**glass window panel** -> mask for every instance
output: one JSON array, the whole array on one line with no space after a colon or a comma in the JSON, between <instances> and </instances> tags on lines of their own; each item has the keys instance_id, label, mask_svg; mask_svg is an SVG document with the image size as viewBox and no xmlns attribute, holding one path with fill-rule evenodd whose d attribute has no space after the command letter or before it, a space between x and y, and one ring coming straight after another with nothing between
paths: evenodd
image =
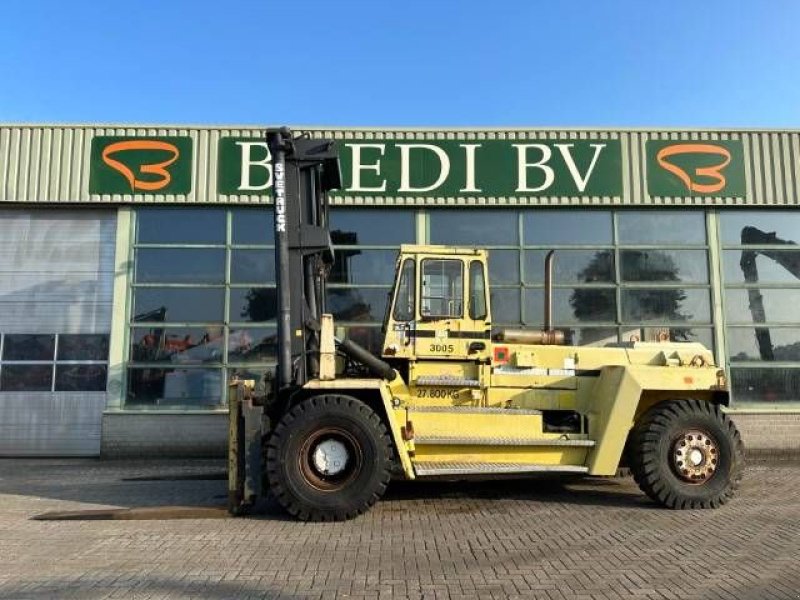
<instances>
[{"instance_id":1,"label":"glass window panel","mask_svg":"<svg viewBox=\"0 0 800 600\"><path fill-rule=\"evenodd\" d=\"M262 322L275 320L277 313L277 288L230 288L229 321Z\"/></svg>"},{"instance_id":2,"label":"glass window panel","mask_svg":"<svg viewBox=\"0 0 800 600\"><path fill-rule=\"evenodd\" d=\"M221 325L203 328L199 327L152 327L148 328L136 327L131 329L130 352L130 360L135 363L160 362L185 364L216 363L222 363L223 330Z\"/></svg>"},{"instance_id":3,"label":"glass window panel","mask_svg":"<svg viewBox=\"0 0 800 600\"><path fill-rule=\"evenodd\" d=\"M677 250L648 249L644 250L624 250L620 252L621 270L622 280L628 282L643 282L664 283L675 282L708 283L708 263L707 252L703 250Z\"/></svg>"},{"instance_id":4,"label":"glass window panel","mask_svg":"<svg viewBox=\"0 0 800 600\"><path fill-rule=\"evenodd\" d=\"M563 324L590 322L616 322L616 306L615 293L613 289L591 288L558 288L553 290L553 326L558 329ZM525 293L525 322L531 324L543 325L544 317L544 289L527 289Z\"/></svg>"},{"instance_id":5,"label":"glass window panel","mask_svg":"<svg viewBox=\"0 0 800 600\"><path fill-rule=\"evenodd\" d=\"M800 289L767 289L761 288L739 289L733 289L727 288L725 292L725 306L727 323L777 323L800 322L800 313L797 308L800 304Z\"/></svg>"},{"instance_id":6,"label":"glass window panel","mask_svg":"<svg viewBox=\"0 0 800 600\"><path fill-rule=\"evenodd\" d=\"M234 363L271 363L277 361L277 333L275 328L231 328L228 337L228 361Z\"/></svg>"},{"instance_id":7,"label":"glass window panel","mask_svg":"<svg viewBox=\"0 0 800 600\"><path fill-rule=\"evenodd\" d=\"M684 212L678 211L646 210L648 211L617 211L619 243L624 244L702 244L706 243L705 216L703 211Z\"/></svg>"},{"instance_id":8,"label":"glass window panel","mask_svg":"<svg viewBox=\"0 0 800 600\"><path fill-rule=\"evenodd\" d=\"M794 250L772 249L767 251L771 256L766 256L762 253L749 250L729 250L723 251L723 271L725 283L785 283L796 284L800 283L800 250ZM751 282L745 278L747 272ZM741 265L744 259L744 266Z\"/></svg>"},{"instance_id":9,"label":"glass window panel","mask_svg":"<svg viewBox=\"0 0 800 600\"><path fill-rule=\"evenodd\" d=\"M232 243L237 244L270 245L274 244L274 231L273 212L271 208L241 208L232 210Z\"/></svg>"},{"instance_id":10,"label":"glass window panel","mask_svg":"<svg viewBox=\"0 0 800 600\"><path fill-rule=\"evenodd\" d=\"M549 246L553 245L604 244L612 244L612 219L610 211L526 210L523 214L523 233L525 245L538 245Z\"/></svg>"},{"instance_id":11,"label":"glass window panel","mask_svg":"<svg viewBox=\"0 0 800 600\"><path fill-rule=\"evenodd\" d=\"M430 215L430 239L433 244L455 244L484 247L495 245L517 245L519 241L518 230L518 212L510 210L463 209L458 211L452 210L431 210Z\"/></svg>"},{"instance_id":12,"label":"glass window panel","mask_svg":"<svg viewBox=\"0 0 800 600\"><path fill-rule=\"evenodd\" d=\"M6 334L4 338L2 359L14 361L24 360L33 361L54 361L55 339L55 335L17 334Z\"/></svg>"},{"instance_id":13,"label":"glass window panel","mask_svg":"<svg viewBox=\"0 0 800 600\"><path fill-rule=\"evenodd\" d=\"M731 362L750 361L800 361L800 328L738 327L728 327L727 332L728 351Z\"/></svg>"},{"instance_id":14,"label":"glass window panel","mask_svg":"<svg viewBox=\"0 0 800 600\"><path fill-rule=\"evenodd\" d=\"M151 208L137 209L137 243L194 244L224 244L226 239L226 215L224 209Z\"/></svg>"},{"instance_id":15,"label":"glass window panel","mask_svg":"<svg viewBox=\"0 0 800 600\"><path fill-rule=\"evenodd\" d=\"M554 257L554 271L553 275L554 283L562 284L577 283L613 283L615 278L614 267L614 252L610 249L599 249L597 250L556 250ZM544 283L544 267L547 250L530 250L524 252L525 260L525 283Z\"/></svg>"},{"instance_id":16,"label":"glass window panel","mask_svg":"<svg viewBox=\"0 0 800 600\"><path fill-rule=\"evenodd\" d=\"M57 365L56 370L55 391L76 392L83 391L88 392L92 391L101 392L106 390L107 374L107 366L98 364L84 365L73 365Z\"/></svg>"},{"instance_id":17,"label":"glass window panel","mask_svg":"<svg viewBox=\"0 0 800 600\"><path fill-rule=\"evenodd\" d=\"M423 259L422 264L421 291L420 298L420 313L422 317L463 317L463 262L458 260Z\"/></svg>"},{"instance_id":18,"label":"glass window panel","mask_svg":"<svg viewBox=\"0 0 800 600\"><path fill-rule=\"evenodd\" d=\"M745 402L797 402L800 397L800 369L782 368L732 368L730 372L731 387L734 405Z\"/></svg>"},{"instance_id":19,"label":"glass window panel","mask_svg":"<svg viewBox=\"0 0 800 600\"><path fill-rule=\"evenodd\" d=\"M333 283L366 284L380 284L389 285L393 283L396 263L398 254L397 250L364 250L352 248L335 248L335 261L330 273L329 282Z\"/></svg>"},{"instance_id":20,"label":"glass window panel","mask_svg":"<svg viewBox=\"0 0 800 600\"><path fill-rule=\"evenodd\" d=\"M800 243L800 215L795 211L768 211L760 210L734 211L723 211L720 216L720 225L722 242L726 245L754 244L758 245L777 244L788 241ZM775 234L774 238L769 234Z\"/></svg>"},{"instance_id":21,"label":"glass window panel","mask_svg":"<svg viewBox=\"0 0 800 600\"><path fill-rule=\"evenodd\" d=\"M515 250L501 250L495 249L488 252L488 264L490 284L520 284L519 252Z\"/></svg>"},{"instance_id":22,"label":"glass window panel","mask_svg":"<svg viewBox=\"0 0 800 600\"><path fill-rule=\"evenodd\" d=\"M136 250L136 268L135 281L141 283L224 283L225 273L225 249L169 248L141 248Z\"/></svg>"},{"instance_id":23,"label":"glass window panel","mask_svg":"<svg viewBox=\"0 0 800 600\"><path fill-rule=\"evenodd\" d=\"M336 320L347 321L368 321L382 323L384 318L387 302L387 297L390 291L388 288L329 288L327 300L328 309Z\"/></svg>"},{"instance_id":24,"label":"glass window panel","mask_svg":"<svg viewBox=\"0 0 800 600\"><path fill-rule=\"evenodd\" d=\"M133 321L152 322L219 322L223 321L224 305L224 289L206 288L135 288L134 293L134 312Z\"/></svg>"},{"instance_id":25,"label":"glass window panel","mask_svg":"<svg viewBox=\"0 0 800 600\"><path fill-rule=\"evenodd\" d=\"M520 293L519 288L508 289L498 288L490 288L491 315L493 324L515 326L521 325L522 321L521 316Z\"/></svg>"},{"instance_id":26,"label":"glass window panel","mask_svg":"<svg viewBox=\"0 0 800 600\"><path fill-rule=\"evenodd\" d=\"M17 391L51 391L52 385L52 372L53 370L51 365L33 365L13 364L5 363L0 368L0 391L8 392Z\"/></svg>"},{"instance_id":27,"label":"glass window panel","mask_svg":"<svg viewBox=\"0 0 800 600\"><path fill-rule=\"evenodd\" d=\"M221 369L145 368L130 368L128 372L128 380L126 406L147 406L167 408L171 407L192 408L204 408L221 406L222 400Z\"/></svg>"},{"instance_id":28,"label":"glass window panel","mask_svg":"<svg viewBox=\"0 0 800 600\"><path fill-rule=\"evenodd\" d=\"M329 212L330 220L331 237L334 245L359 245L398 246L404 243L414 243L416 239L415 228L415 212L410 210L377 209L371 210L335 209Z\"/></svg>"},{"instance_id":29,"label":"glass window panel","mask_svg":"<svg viewBox=\"0 0 800 600\"><path fill-rule=\"evenodd\" d=\"M662 335L667 333L669 342L693 342L700 343L713 352L714 348L713 329L709 327L690 327L672 326L668 327L658 326L644 326L624 325L621 331L621 341L626 342L634 341L655 342L662 341Z\"/></svg>"},{"instance_id":30,"label":"glass window panel","mask_svg":"<svg viewBox=\"0 0 800 600\"><path fill-rule=\"evenodd\" d=\"M480 319L486 319L487 315L485 279L483 263L476 260L469 263L469 292L468 305L470 318L477 320Z\"/></svg>"},{"instance_id":31,"label":"glass window panel","mask_svg":"<svg viewBox=\"0 0 800 600\"><path fill-rule=\"evenodd\" d=\"M377 356L381 356L384 335L380 327L373 327L362 325L355 325L344 327L336 327L336 333L337 337L347 337L372 353Z\"/></svg>"},{"instance_id":32,"label":"glass window panel","mask_svg":"<svg viewBox=\"0 0 800 600\"><path fill-rule=\"evenodd\" d=\"M603 347L609 344L614 344L618 343L618 330L615 328L558 328L565 333L565 345L584 346Z\"/></svg>"},{"instance_id":33,"label":"glass window panel","mask_svg":"<svg viewBox=\"0 0 800 600\"><path fill-rule=\"evenodd\" d=\"M83 360L104 361L108 361L109 345L109 336L104 334L61 334L58 338L57 360Z\"/></svg>"},{"instance_id":34,"label":"glass window panel","mask_svg":"<svg viewBox=\"0 0 800 600\"><path fill-rule=\"evenodd\" d=\"M707 289L627 289L622 291L622 309L624 322L643 323L678 321L681 322L711 322L709 293Z\"/></svg>"},{"instance_id":35,"label":"glass window panel","mask_svg":"<svg viewBox=\"0 0 800 600\"><path fill-rule=\"evenodd\" d=\"M394 321L410 321L415 319L416 307L416 278L415 260L411 259L406 259L403 263L400 275L397 294L396 295L393 315Z\"/></svg>"},{"instance_id":36,"label":"glass window panel","mask_svg":"<svg viewBox=\"0 0 800 600\"><path fill-rule=\"evenodd\" d=\"M269 249L257 250L253 250L233 249L231 257L231 283L275 283L275 255L274 250Z\"/></svg>"}]
</instances>

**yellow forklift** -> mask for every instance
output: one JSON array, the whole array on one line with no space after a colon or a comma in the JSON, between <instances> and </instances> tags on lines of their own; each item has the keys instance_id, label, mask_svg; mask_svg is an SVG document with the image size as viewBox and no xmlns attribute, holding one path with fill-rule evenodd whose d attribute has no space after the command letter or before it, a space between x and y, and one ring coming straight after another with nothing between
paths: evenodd
<instances>
[{"instance_id":1,"label":"yellow forklift","mask_svg":"<svg viewBox=\"0 0 800 600\"><path fill-rule=\"evenodd\" d=\"M745 468L743 444L736 427L722 410L729 398L726 376L708 349L697 343L664 341L616 343L603 347L569 347L551 321L553 251L545 258L545 322L542 330L495 330L490 302L487 251L481 249L412 245L402 245L384 325L384 340L380 359L348 339L337 339L332 316L326 312L326 279L335 258L328 227L327 193L342 186L337 151L334 141L296 137L286 128L267 131L273 163L278 315L278 360L274 375L265 382L235 382L230 393L229 510L243 513L268 491L296 519L315 521L344 520L366 512L382 495L391 479L494 477L546 472L612 476L623 466L629 467L642 490L657 503L675 509L717 508L732 498Z\"/></svg>"}]
</instances>

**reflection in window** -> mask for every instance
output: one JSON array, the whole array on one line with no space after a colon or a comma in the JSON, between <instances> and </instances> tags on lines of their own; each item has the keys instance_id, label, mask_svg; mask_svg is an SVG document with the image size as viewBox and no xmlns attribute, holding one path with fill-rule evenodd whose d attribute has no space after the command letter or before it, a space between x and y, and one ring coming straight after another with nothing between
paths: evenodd
<instances>
[{"instance_id":1,"label":"reflection in window","mask_svg":"<svg viewBox=\"0 0 800 600\"><path fill-rule=\"evenodd\" d=\"M2 360L19 361L52 361L54 358L55 344L55 335L6 334L4 337Z\"/></svg>"},{"instance_id":2,"label":"reflection in window","mask_svg":"<svg viewBox=\"0 0 800 600\"><path fill-rule=\"evenodd\" d=\"M519 250L505 250L493 249L488 252L489 274L491 284L520 284Z\"/></svg>"},{"instance_id":3,"label":"reflection in window","mask_svg":"<svg viewBox=\"0 0 800 600\"><path fill-rule=\"evenodd\" d=\"M619 211L618 218L619 244L702 244L706 244L705 215L704 211L695 211L691 212L677 211L649 210L645 211Z\"/></svg>"},{"instance_id":4,"label":"reflection in window","mask_svg":"<svg viewBox=\"0 0 800 600\"><path fill-rule=\"evenodd\" d=\"M277 313L277 290L273 287L267 288L230 288L230 296L229 321L262 322L275 320Z\"/></svg>"},{"instance_id":5,"label":"reflection in window","mask_svg":"<svg viewBox=\"0 0 800 600\"><path fill-rule=\"evenodd\" d=\"M614 255L613 250L564 250L560 249L555 251L553 267L554 282L558 284L581 283L613 283L615 277L614 272ZM525 277L526 283L543 283L544 277L546 250L530 250L525 252Z\"/></svg>"},{"instance_id":6,"label":"reflection in window","mask_svg":"<svg viewBox=\"0 0 800 600\"><path fill-rule=\"evenodd\" d=\"M232 244L253 245L272 245L274 241L274 225L272 208L238 208L232 210Z\"/></svg>"},{"instance_id":7,"label":"reflection in window","mask_svg":"<svg viewBox=\"0 0 800 600\"><path fill-rule=\"evenodd\" d=\"M483 264L479 261L471 261L469 269L469 288L470 292L469 305L469 314L471 319L485 319L487 315L486 297L485 290L485 280Z\"/></svg>"},{"instance_id":8,"label":"reflection in window","mask_svg":"<svg viewBox=\"0 0 800 600\"><path fill-rule=\"evenodd\" d=\"M630 282L642 282L665 283L675 282L708 283L708 276L707 253L703 250L664 250L649 249L645 250L624 250L620 252L621 270L622 280Z\"/></svg>"},{"instance_id":9,"label":"reflection in window","mask_svg":"<svg viewBox=\"0 0 800 600\"><path fill-rule=\"evenodd\" d=\"M431 210L430 215L430 238L432 244L447 244L485 247L489 246L518 245L519 241L518 228L518 217L516 211L479 209L477 210Z\"/></svg>"},{"instance_id":10,"label":"reflection in window","mask_svg":"<svg viewBox=\"0 0 800 600\"><path fill-rule=\"evenodd\" d=\"M800 369L794 368L740 368L731 370L731 388L737 403L754 402L796 402L800 396Z\"/></svg>"},{"instance_id":11,"label":"reflection in window","mask_svg":"<svg viewBox=\"0 0 800 600\"><path fill-rule=\"evenodd\" d=\"M520 295L519 288L502 288L490 287L490 299L493 323L498 324L512 326L518 326L522 325Z\"/></svg>"},{"instance_id":12,"label":"reflection in window","mask_svg":"<svg viewBox=\"0 0 800 600\"><path fill-rule=\"evenodd\" d=\"M335 248L335 260L328 279L329 283L356 284L376 284L391 285L393 281L398 252L397 250L365 250L353 248Z\"/></svg>"},{"instance_id":13,"label":"reflection in window","mask_svg":"<svg viewBox=\"0 0 800 600\"><path fill-rule=\"evenodd\" d=\"M6 392L23 391L27 392L44 391L51 391L52 387L53 368L52 364L44 365L10 364L5 362L0 370L0 391Z\"/></svg>"},{"instance_id":14,"label":"reflection in window","mask_svg":"<svg viewBox=\"0 0 800 600\"><path fill-rule=\"evenodd\" d=\"M347 321L370 321L381 324L385 314L389 289L385 288L329 288L327 299L328 309L336 320Z\"/></svg>"},{"instance_id":15,"label":"reflection in window","mask_svg":"<svg viewBox=\"0 0 800 600\"><path fill-rule=\"evenodd\" d=\"M174 327L162 328L133 328L131 334L131 342L130 361L139 363L160 362L191 364L209 362L221 362L222 358L223 331L221 326L212 326L207 328Z\"/></svg>"},{"instance_id":16,"label":"reflection in window","mask_svg":"<svg viewBox=\"0 0 800 600\"><path fill-rule=\"evenodd\" d=\"M795 211L769 211L761 210L733 211L729 210L721 213L720 218L722 243L726 245L752 244L757 245L779 245L784 244L788 241L800 242L800 215Z\"/></svg>"},{"instance_id":17,"label":"reflection in window","mask_svg":"<svg viewBox=\"0 0 800 600\"><path fill-rule=\"evenodd\" d=\"M60 334L58 337L58 360L94 361L107 361L109 350L109 336L104 334Z\"/></svg>"},{"instance_id":18,"label":"reflection in window","mask_svg":"<svg viewBox=\"0 0 800 600\"><path fill-rule=\"evenodd\" d=\"M184 244L224 244L226 239L225 210L221 209L149 208L142 208L137 210L137 243Z\"/></svg>"},{"instance_id":19,"label":"reflection in window","mask_svg":"<svg viewBox=\"0 0 800 600\"><path fill-rule=\"evenodd\" d=\"M277 354L277 334L274 328L236 328L230 330L228 342L228 361L232 363L275 362Z\"/></svg>"},{"instance_id":20,"label":"reflection in window","mask_svg":"<svg viewBox=\"0 0 800 600\"><path fill-rule=\"evenodd\" d=\"M231 283L244 283L275 284L275 255L273 249L234 249L231 253L231 268L230 279Z\"/></svg>"},{"instance_id":21,"label":"reflection in window","mask_svg":"<svg viewBox=\"0 0 800 600\"><path fill-rule=\"evenodd\" d=\"M622 293L622 313L624 322L667 322L674 321L711 322L709 293L707 289L654 289L625 289Z\"/></svg>"},{"instance_id":22,"label":"reflection in window","mask_svg":"<svg viewBox=\"0 0 800 600\"><path fill-rule=\"evenodd\" d=\"M107 372L107 366L103 364L65 364L56 366L55 391L71 392L84 391L93 391L100 392L106 390Z\"/></svg>"},{"instance_id":23,"label":"reflection in window","mask_svg":"<svg viewBox=\"0 0 800 600\"><path fill-rule=\"evenodd\" d=\"M775 361L800 362L800 328L762 327L729 327L727 336L729 356L732 362L753 361Z\"/></svg>"},{"instance_id":24,"label":"reflection in window","mask_svg":"<svg viewBox=\"0 0 800 600\"><path fill-rule=\"evenodd\" d=\"M580 244L587 245L596 245L608 244L612 243L612 211L532 210L523 213L524 245L540 245L544 246Z\"/></svg>"},{"instance_id":25,"label":"reflection in window","mask_svg":"<svg viewBox=\"0 0 800 600\"><path fill-rule=\"evenodd\" d=\"M604 347L609 344L614 344L618 343L618 333L616 328L590 328L577 329L573 328L557 328L565 333L565 345Z\"/></svg>"},{"instance_id":26,"label":"reflection in window","mask_svg":"<svg viewBox=\"0 0 800 600\"><path fill-rule=\"evenodd\" d=\"M723 275L726 284L765 283L786 283L795 284L800 283L800 250L783 249L739 250L723 250Z\"/></svg>"},{"instance_id":27,"label":"reflection in window","mask_svg":"<svg viewBox=\"0 0 800 600\"><path fill-rule=\"evenodd\" d=\"M393 317L394 320L404 322L413 320L415 317L415 297L416 293L415 278L415 261L412 259L407 259L403 262L396 296Z\"/></svg>"},{"instance_id":28,"label":"reflection in window","mask_svg":"<svg viewBox=\"0 0 800 600\"><path fill-rule=\"evenodd\" d=\"M222 397L221 374L220 369L144 368L129 368L126 404L139 406L168 407L174 406L213 407L220 405Z\"/></svg>"},{"instance_id":29,"label":"reflection in window","mask_svg":"<svg viewBox=\"0 0 800 600\"><path fill-rule=\"evenodd\" d=\"M133 321L142 322L157 322L161 321L182 322L222 322L224 302L224 288L148 288L135 288L134 295L134 308Z\"/></svg>"},{"instance_id":30,"label":"reflection in window","mask_svg":"<svg viewBox=\"0 0 800 600\"><path fill-rule=\"evenodd\" d=\"M225 269L225 249L169 248L139 248L136 253L136 268L135 281L141 283L224 283Z\"/></svg>"},{"instance_id":31,"label":"reflection in window","mask_svg":"<svg viewBox=\"0 0 800 600\"><path fill-rule=\"evenodd\" d=\"M798 306L800 306L800 289L741 288L737 289L728 288L725 293L725 303L728 323L787 323L800 321L798 314Z\"/></svg>"},{"instance_id":32,"label":"reflection in window","mask_svg":"<svg viewBox=\"0 0 800 600\"><path fill-rule=\"evenodd\" d=\"M573 289L557 288L553 291L553 321L556 328L563 324L582 322L614 322L616 318L616 303L614 289L582 288ZM526 309L526 319L527 323L543 324L544 318L544 289L527 289L525 293Z\"/></svg>"},{"instance_id":33,"label":"reflection in window","mask_svg":"<svg viewBox=\"0 0 800 600\"><path fill-rule=\"evenodd\" d=\"M422 265L421 316L426 317L461 317L463 313L463 263L459 260L424 259Z\"/></svg>"},{"instance_id":34,"label":"reflection in window","mask_svg":"<svg viewBox=\"0 0 800 600\"><path fill-rule=\"evenodd\" d=\"M334 209L330 211L331 238L334 245L369 245L398 246L404 243L413 243L415 239L415 212L407 210L381 209L372 210Z\"/></svg>"}]
</instances>

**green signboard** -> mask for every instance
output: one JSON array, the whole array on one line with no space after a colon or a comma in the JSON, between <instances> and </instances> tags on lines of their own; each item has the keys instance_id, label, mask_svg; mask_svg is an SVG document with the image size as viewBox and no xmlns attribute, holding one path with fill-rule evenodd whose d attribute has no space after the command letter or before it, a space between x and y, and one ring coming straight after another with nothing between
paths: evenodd
<instances>
[{"instance_id":1,"label":"green signboard","mask_svg":"<svg viewBox=\"0 0 800 600\"><path fill-rule=\"evenodd\" d=\"M674 197L706 196L711 197L744 197L746 190L742 142L737 140L714 141L692 140L660 140L646 142L646 152L648 192L651 196Z\"/></svg>"},{"instance_id":2,"label":"green signboard","mask_svg":"<svg viewBox=\"0 0 800 600\"><path fill-rule=\"evenodd\" d=\"M189 136L148 137L98 136L92 139L90 159L90 171L89 192L95 194L187 194L191 191L192 155L192 140Z\"/></svg>"},{"instance_id":3,"label":"green signboard","mask_svg":"<svg viewBox=\"0 0 800 600\"><path fill-rule=\"evenodd\" d=\"M620 141L595 139L546 141L456 140L347 140L338 140L344 188L339 195L412 197L523 196L620 196L622 192L622 163ZM266 194L271 184L270 156L265 142L250 138L221 138L218 148L218 192L222 194Z\"/></svg>"}]
</instances>

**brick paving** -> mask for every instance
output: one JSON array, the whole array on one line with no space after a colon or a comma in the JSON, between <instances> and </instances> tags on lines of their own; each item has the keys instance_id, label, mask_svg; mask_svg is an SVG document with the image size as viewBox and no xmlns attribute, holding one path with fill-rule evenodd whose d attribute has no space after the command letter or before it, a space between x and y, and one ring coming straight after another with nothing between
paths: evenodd
<instances>
[{"instance_id":1,"label":"brick paving","mask_svg":"<svg viewBox=\"0 0 800 600\"><path fill-rule=\"evenodd\" d=\"M663 599L667 598L754 599L800 598L800 464L750 465L739 497L720 511L673 512L656 507L643 497L630 479L587 479L541 478L498 482L393 484L387 496L367 515L350 523L306 524L288 521L274 505L258 518L156 521L33 521L28 518L44 511L168 505L221 505L225 500L224 462L216 461L107 462L92 460L0 460L0 599L99 598L169 599L280 598L539 598L551 600Z\"/></svg>"}]
</instances>

